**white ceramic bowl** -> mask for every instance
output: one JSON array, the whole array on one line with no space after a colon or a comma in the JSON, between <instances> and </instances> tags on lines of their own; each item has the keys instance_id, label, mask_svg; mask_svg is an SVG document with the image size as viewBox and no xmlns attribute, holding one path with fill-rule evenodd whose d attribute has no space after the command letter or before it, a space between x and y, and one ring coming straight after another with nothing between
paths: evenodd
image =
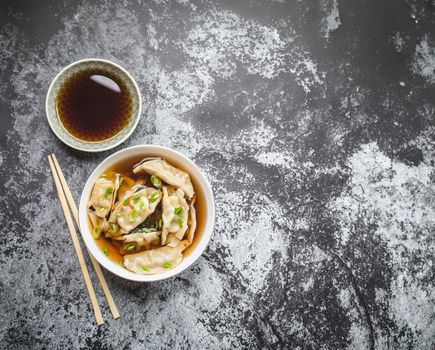
<instances>
[{"instance_id":1,"label":"white ceramic bowl","mask_svg":"<svg viewBox=\"0 0 435 350\"><path fill-rule=\"evenodd\" d=\"M153 145L141 145L127 148L115 153L103 160L91 174L86 183L81 196L79 208L79 222L83 238L87 247L90 252L103 267L115 274L123 278L135 281L145 282L162 280L176 275L188 268L201 256L208 244L213 231L215 219L215 207L213 193L210 185L205 176L195 164L181 153L165 147ZM92 235L89 225L86 211L87 203L90 197L94 182L109 168L123 159L144 155L142 157L157 156L178 163L190 174L196 191L200 190L203 194L206 209L205 222L201 236L198 236L199 241L193 246L193 250L182 261L178 266L162 273L153 275L138 275L120 266L109 258L101 251ZM198 216L198 221L204 219Z\"/></svg>"},{"instance_id":2,"label":"white ceramic bowl","mask_svg":"<svg viewBox=\"0 0 435 350\"><path fill-rule=\"evenodd\" d=\"M52 130L60 140L69 146L75 149L87 152L98 152L107 150L115 147L125 141L132 133L135 129L139 121L141 114L141 97L139 89L133 77L122 67L110 61L102 59L92 58L77 61L62 69L53 80L48 90L46 98L46 113L47 119ZM77 138L70 133L63 125L58 118L56 110L56 104L58 93L65 81L75 74L82 71L95 68L104 69L117 76L122 83L129 91L132 97L131 105L132 109L132 115L130 121L119 133L108 139L96 142L86 141Z\"/></svg>"}]
</instances>

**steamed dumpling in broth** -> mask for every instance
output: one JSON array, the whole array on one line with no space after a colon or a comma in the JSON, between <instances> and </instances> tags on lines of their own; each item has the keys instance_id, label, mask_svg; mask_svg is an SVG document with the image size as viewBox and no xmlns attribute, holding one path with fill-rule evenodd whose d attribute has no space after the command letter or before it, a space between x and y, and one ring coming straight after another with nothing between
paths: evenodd
<instances>
[{"instance_id":1,"label":"steamed dumpling in broth","mask_svg":"<svg viewBox=\"0 0 435 350\"><path fill-rule=\"evenodd\" d=\"M178 189L170 195L167 187L163 187L162 212L163 227L162 232L162 245L166 244L166 239L169 233L172 233L175 238L179 240L182 240L186 231L188 227L188 217L189 207L184 197L184 192L180 189Z\"/></svg>"},{"instance_id":2,"label":"steamed dumpling in broth","mask_svg":"<svg viewBox=\"0 0 435 350\"><path fill-rule=\"evenodd\" d=\"M103 218L107 216L110 212L113 206L116 196L119 185L119 175L117 174L114 180L110 180L105 178L106 177L101 177L95 182L91 196L91 197L87 207L92 208L96 216Z\"/></svg>"},{"instance_id":3,"label":"steamed dumpling in broth","mask_svg":"<svg viewBox=\"0 0 435 350\"><path fill-rule=\"evenodd\" d=\"M177 246L173 247L166 246L133 254L125 255L124 258L124 266L128 269L138 274L154 274L163 272L180 264L183 258L182 252L186 249L189 244L186 240L178 243Z\"/></svg>"},{"instance_id":4,"label":"steamed dumpling in broth","mask_svg":"<svg viewBox=\"0 0 435 350\"><path fill-rule=\"evenodd\" d=\"M189 204L189 218L188 225L187 238L190 244L192 244L194 236L196 229L197 224L196 219L196 210L194 206L194 201L191 201L193 202Z\"/></svg>"},{"instance_id":5,"label":"steamed dumpling in broth","mask_svg":"<svg viewBox=\"0 0 435 350\"><path fill-rule=\"evenodd\" d=\"M129 243L134 244L134 249L139 249L143 248L147 250L154 248L159 247L160 241L161 231L152 231L148 232L142 231L144 232L133 233L111 238L114 240L121 241L125 244Z\"/></svg>"},{"instance_id":6,"label":"steamed dumpling in broth","mask_svg":"<svg viewBox=\"0 0 435 350\"><path fill-rule=\"evenodd\" d=\"M112 179L101 177L95 182L88 205L88 215L93 225L92 233L94 238L98 238L102 232L107 228L107 218L113 208L119 186L119 174L115 174Z\"/></svg>"},{"instance_id":7,"label":"steamed dumpling in broth","mask_svg":"<svg viewBox=\"0 0 435 350\"><path fill-rule=\"evenodd\" d=\"M158 158L156 159L147 160L133 168L133 172L136 174L141 172L145 172L151 175L155 175L156 176L168 184L169 184L181 189L186 195L188 199L192 199L194 192L193 186L189 174L173 166L163 159Z\"/></svg>"},{"instance_id":8,"label":"steamed dumpling in broth","mask_svg":"<svg viewBox=\"0 0 435 350\"><path fill-rule=\"evenodd\" d=\"M116 205L110 217L109 222L119 225L121 234L130 232L144 221L148 216L154 212L162 197L161 191L151 187L146 187L134 193L128 193L128 196L124 196Z\"/></svg>"}]
</instances>

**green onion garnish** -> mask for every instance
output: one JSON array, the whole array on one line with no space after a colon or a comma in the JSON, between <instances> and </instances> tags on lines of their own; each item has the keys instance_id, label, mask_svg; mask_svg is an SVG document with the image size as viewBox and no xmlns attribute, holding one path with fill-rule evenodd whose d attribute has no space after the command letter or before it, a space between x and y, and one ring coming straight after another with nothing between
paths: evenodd
<instances>
[{"instance_id":1,"label":"green onion garnish","mask_svg":"<svg viewBox=\"0 0 435 350\"><path fill-rule=\"evenodd\" d=\"M163 224L163 221L161 217L160 219L156 221L155 225L157 229L158 229L162 228Z\"/></svg>"},{"instance_id":2,"label":"green onion garnish","mask_svg":"<svg viewBox=\"0 0 435 350\"><path fill-rule=\"evenodd\" d=\"M143 265L142 268L145 272L149 272L150 271L149 267L148 267L145 265Z\"/></svg>"},{"instance_id":3,"label":"green onion garnish","mask_svg":"<svg viewBox=\"0 0 435 350\"><path fill-rule=\"evenodd\" d=\"M113 193L113 189L112 187L108 187L105 191L104 193L104 197L107 198Z\"/></svg>"},{"instance_id":4,"label":"green onion garnish","mask_svg":"<svg viewBox=\"0 0 435 350\"><path fill-rule=\"evenodd\" d=\"M128 243L124 245L124 250L129 251L133 250L135 246L135 243Z\"/></svg>"},{"instance_id":5,"label":"green onion garnish","mask_svg":"<svg viewBox=\"0 0 435 350\"><path fill-rule=\"evenodd\" d=\"M124 200L123 203L124 206L129 205L129 203L130 199L128 198Z\"/></svg>"},{"instance_id":6,"label":"green onion garnish","mask_svg":"<svg viewBox=\"0 0 435 350\"><path fill-rule=\"evenodd\" d=\"M123 213L117 213L116 216L118 218L122 217L123 215Z\"/></svg>"},{"instance_id":7,"label":"green onion garnish","mask_svg":"<svg viewBox=\"0 0 435 350\"><path fill-rule=\"evenodd\" d=\"M106 208L104 207L100 207L99 211L102 212L106 211Z\"/></svg>"},{"instance_id":8,"label":"green onion garnish","mask_svg":"<svg viewBox=\"0 0 435 350\"><path fill-rule=\"evenodd\" d=\"M167 262L163 264L163 267L167 269L172 267L172 264Z\"/></svg>"},{"instance_id":9,"label":"green onion garnish","mask_svg":"<svg viewBox=\"0 0 435 350\"><path fill-rule=\"evenodd\" d=\"M157 190L153 192L151 196L150 201L152 203L158 200L159 198L160 192L161 191Z\"/></svg>"},{"instance_id":10,"label":"green onion garnish","mask_svg":"<svg viewBox=\"0 0 435 350\"><path fill-rule=\"evenodd\" d=\"M103 252L107 257L109 254L109 249L106 247L103 248Z\"/></svg>"},{"instance_id":11,"label":"green onion garnish","mask_svg":"<svg viewBox=\"0 0 435 350\"><path fill-rule=\"evenodd\" d=\"M124 180L124 178L122 177L120 177L119 182L119 186L121 186L123 184Z\"/></svg>"},{"instance_id":12,"label":"green onion garnish","mask_svg":"<svg viewBox=\"0 0 435 350\"><path fill-rule=\"evenodd\" d=\"M130 215L131 220L136 220L138 216L138 212L135 210L133 210Z\"/></svg>"},{"instance_id":13,"label":"green onion garnish","mask_svg":"<svg viewBox=\"0 0 435 350\"><path fill-rule=\"evenodd\" d=\"M142 200L139 207L140 207L141 211L142 210L145 208L145 201Z\"/></svg>"},{"instance_id":14,"label":"green onion garnish","mask_svg":"<svg viewBox=\"0 0 435 350\"><path fill-rule=\"evenodd\" d=\"M155 232L155 229L151 228L143 228L142 230L144 231L142 232L149 233Z\"/></svg>"},{"instance_id":15,"label":"green onion garnish","mask_svg":"<svg viewBox=\"0 0 435 350\"><path fill-rule=\"evenodd\" d=\"M99 238L100 232L100 228L99 226L95 226L93 229L93 234L94 238L97 238L95 239Z\"/></svg>"},{"instance_id":16,"label":"green onion garnish","mask_svg":"<svg viewBox=\"0 0 435 350\"><path fill-rule=\"evenodd\" d=\"M150 177L152 183L155 187L160 189L161 187L162 189L162 183L161 179L154 175L151 175L151 179Z\"/></svg>"},{"instance_id":17,"label":"green onion garnish","mask_svg":"<svg viewBox=\"0 0 435 350\"><path fill-rule=\"evenodd\" d=\"M140 199L140 195L139 194L135 196L133 200L133 201L136 205L138 203Z\"/></svg>"},{"instance_id":18,"label":"green onion garnish","mask_svg":"<svg viewBox=\"0 0 435 350\"><path fill-rule=\"evenodd\" d=\"M174 209L175 216L176 214L178 218L178 223L181 228L183 225L183 211L181 207L178 207Z\"/></svg>"}]
</instances>

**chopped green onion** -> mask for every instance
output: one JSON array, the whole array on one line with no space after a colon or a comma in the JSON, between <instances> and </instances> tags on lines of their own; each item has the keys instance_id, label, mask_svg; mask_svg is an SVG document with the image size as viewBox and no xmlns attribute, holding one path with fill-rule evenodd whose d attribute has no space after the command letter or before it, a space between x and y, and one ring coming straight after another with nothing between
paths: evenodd
<instances>
[{"instance_id":1,"label":"chopped green onion","mask_svg":"<svg viewBox=\"0 0 435 350\"><path fill-rule=\"evenodd\" d=\"M150 270L148 266L144 265L143 264L142 268L145 272L149 272Z\"/></svg>"},{"instance_id":2,"label":"chopped green onion","mask_svg":"<svg viewBox=\"0 0 435 350\"><path fill-rule=\"evenodd\" d=\"M135 246L135 243L128 243L124 245L124 250L129 251L133 250Z\"/></svg>"},{"instance_id":3,"label":"chopped green onion","mask_svg":"<svg viewBox=\"0 0 435 350\"><path fill-rule=\"evenodd\" d=\"M120 177L119 182L119 186L121 186L123 184L124 180L124 178L122 177Z\"/></svg>"},{"instance_id":4,"label":"chopped green onion","mask_svg":"<svg viewBox=\"0 0 435 350\"><path fill-rule=\"evenodd\" d=\"M104 173L99 176L103 178L107 176L107 174L105 173Z\"/></svg>"},{"instance_id":5,"label":"chopped green onion","mask_svg":"<svg viewBox=\"0 0 435 350\"><path fill-rule=\"evenodd\" d=\"M129 203L130 199L128 198L124 200L123 203L124 206L129 205Z\"/></svg>"},{"instance_id":6,"label":"chopped green onion","mask_svg":"<svg viewBox=\"0 0 435 350\"><path fill-rule=\"evenodd\" d=\"M161 179L154 175L151 175L151 179L150 177L152 183L155 187L160 189L161 187L162 189L162 183Z\"/></svg>"},{"instance_id":7,"label":"chopped green onion","mask_svg":"<svg viewBox=\"0 0 435 350\"><path fill-rule=\"evenodd\" d=\"M167 269L172 267L172 264L167 262L163 264L163 267Z\"/></svg>"},{"instance_id":8,"label":"chopped green onion","mask_svg":"<svg viewBox=\"0 0 435 350\"><path fill-rule=\"evenodd\" d=\"M103 248L103 252L107 257L109 254L109 249L106 247Z\"/></svg>"},{"instance_id":9,"label":"chopped green onion","mask_svg":"<svg viewBox=\"0 0 435 350\"><path fill-rule=\"evenodd\" d=\"M100 232L100 228L99 226L95 226L93 229L93 236L95 239L99 238L100 233L101 231Z\"/></svg>"},{"instance_id":10,"label":"chopped green onion","mask_svg":"<svg viewBox=\"0 0 435 350\"><path fill-rule=\"evenodd\" d=\"M102 212L106 211L106 208L104 207L100 207L99 211Z\"/></svg>"},{"instance_id":11,"label":"chopped green onion","mask_svg":"<svg viewBox=\"0 0 435 350\"><path fill-rule=\"evenodd\" d=\"M113 233L116 233L117 231L117 225L113 223L110 223L109 226L109 231Z\"/></svg>"},{"instance_id":12,"label":"chopped green onion","mask_svg":"<svg viewBox=\"0 0 435 350\"><path fill-rule=\"evenodd\" d=\"M160 229L160 227L161 229L163 225L163 221L161 217L159 220L157 220L155 224L156 228Z\"/></svg>"},{"instance_id":13,"label":"chopped green onion","mask_svg":"<svg viewBox=\"0 0 435 350\"><path fill-rule=\"evenodd\" d=\"M178 207L174 209L174 213L177 215L178 219L178 223L181 228L183 225L183 211L181 207Z\"/></svg>"},{"instance_id":14,"label":"chopped green onion","mask_svg":"<svg viewBox=\"0 0 435 350\"><path fill-rule=\"evenodd\" d=\"M160 192L161 191L157 190L153 192L151 196L150 201L152 203L158 200L159 198Z\"/></svg>"},{"instance_id":15,"label":"chopped green onion","mask_svg":"<svg viewBox=\"0 0 435 350\"><path fill-rule=\"evenodd\" d=\"M138 216L138 212L135 210L133 210L130 215L131 220L136 220Z\"/></svg>"},{"instance_id":16,"label":"chopped green onion","mask_svg":"<svg viewBox=\"0 0 435 350\"><path fill-rule=\"evenodd\" d=\"M122 217L124 214L122 213L117 213L116 216L118 218Z\"/></svg>"},{"instance_id":17,"label":"chopped green onion","mask_svg":"<svg viewBox=\"0 0 435 350\"><path fill-rule=\"evenodd\" d=\"M141 211L142 210L145 208L145 201L142 200L139 207L140 207Z\"/></svg>"},{"instance_id":18,"label":"chopped green onion","mask_svg":"<svg viewBox=\"0 0 435 350\"><path fill-rule=\"evenodd\" d=\"M108 187L105 191L104 193L104 197L107 198L113 193L113 189L112 187Z\"/></svg>"},{"instance_id":19,"label":"chopped green onion","mask_svg":"<svg viewBox=\"0 0 435 350\"><path fill-rule=\"evenodd\" d=\"M143 230L142 228L143 232L147 233L151 233L157 231L155 229L151 228L143 228Z\"/></svg>"},{"instance_id":20,"label":"chopped green onion","mask_svg":"<svg viewBox=\"0 0 435 350\"><path fill-rule=\"evenodd\" d=\"M136 205L138 203L140 199L140 195L139 194L135 196L133 200L133 201Z\"/></svg>"}]
</instances>

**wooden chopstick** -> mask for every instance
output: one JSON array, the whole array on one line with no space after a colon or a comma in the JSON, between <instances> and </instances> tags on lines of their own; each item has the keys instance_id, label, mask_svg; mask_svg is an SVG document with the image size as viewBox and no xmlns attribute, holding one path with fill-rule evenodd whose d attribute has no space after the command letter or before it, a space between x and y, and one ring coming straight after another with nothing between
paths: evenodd
<instances>
[{"instance_id":1,"label":"wooden chopstick","mask_svg":"<svg viewBox=\"0 0 435 350\"><path fill-rule=\"evenodd\" d=\"M70 232L73 243L79 262L87 289L90 297L94 312L96 320L98 325L104 324L104 321L102 317L101 311L99 307L95 293L84 258L83 253L81 249L79 241L70 212L69 211L65 196L64 194L55 169L52 160L50 156L48 158L60 201L64 213L68 228Z\"/></svg>"},{"instance_id":2,"label":"wooden chopstick","mask_svg":"<svg viewBox=\"0 0 435 350\"><path fill-rule=\"evenodd\" d=\"M100 265L89 251L88 251L91 261L101 285L104 293L108 302L108 304L114 319L120 318L120 314L114 301L109 288L106 281ZM75 203L64 176L56 157L54 153L51 156L54 162L55 167L61 183L62 187L67 199L67 201L72 212L77 226L79 229L80 234L82 234L80 229L78 215L78 211Z\"/></svg>"}]
</instances>

